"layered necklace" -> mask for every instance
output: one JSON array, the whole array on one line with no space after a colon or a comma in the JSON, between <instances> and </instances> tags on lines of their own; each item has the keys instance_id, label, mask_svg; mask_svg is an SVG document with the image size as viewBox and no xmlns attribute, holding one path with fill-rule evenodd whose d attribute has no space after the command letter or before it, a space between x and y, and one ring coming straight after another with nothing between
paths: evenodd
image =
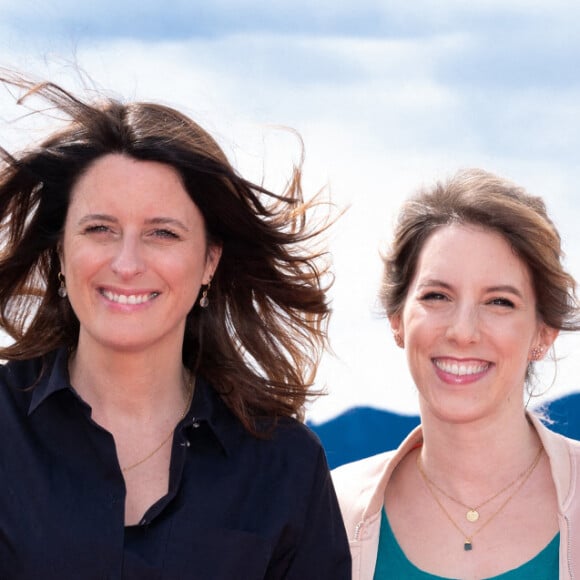
<instances>
[{"instance_id":1,"label":"layered necklace","mask_svg":"<svg viewBox=\"0 0 580 580\"><path fill-rule=\"evenodd\" d=\"M417 468L429 492L443 513L454 527L461 533L464 538L464 550L469 551L473 549L473 538L485 528L507 505L510 501L523 486L530 477L538 464L542 454L543 448L541 445L531 464L514 479L489 498L475 506L471 506L450 495L446 492L430 478L426 474L421 462L421 453L417 454ZM503 501L495 512L477 529L470 535L465 533L461 526L455 521L443 504L435 492L436 491L448 499L466 509L465 517L468 522L473 523L477 522L480 517L479 510L487 504L491 502L512 488L514 488L510 495Z\"/></svg>"},{"instance_id":2,"label":"layered necklace","mask_svg":"<svg viewBox=\"0 0 580 580\"><path fill-rule=\"evenodd\" d=\"M133 463L125 467L121 468L121 472L125 473L133 469L146 462L162 449L165 445L172 437L176 427L172 427L168 433L156 447L144 457ZM187 382L187 399L183 411L178 419L177 424L184 419L188 411L192 401L194 389L194 383L195 379L193 373L191 373Z\"/></svg>"}]
</instances>

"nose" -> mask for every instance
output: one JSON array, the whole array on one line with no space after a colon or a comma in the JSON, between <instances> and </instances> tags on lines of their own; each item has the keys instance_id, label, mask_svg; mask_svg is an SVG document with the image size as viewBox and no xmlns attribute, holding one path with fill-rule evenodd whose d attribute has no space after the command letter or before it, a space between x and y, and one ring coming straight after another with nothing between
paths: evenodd
<instances>
[{"instance_id":1,"label":"nose","mask_svg":"<svg viewBox=\"0 0 580 580\"><path fill-rule=\"evenodd\" d=\"M128 235L124 235L115 247L115 253L111 262L111 268L115 274L122 278L126 279L141 274L145 269L145 262L140 241L138 236Z\"/></svg>"},{"instance_id":2,"label":"nose","mask_svg":"<svg viewBox=\"0 0 580 580\"><path fill-rule=\"evenodd\" d=\"M479 317L477 308L475 306L466 304L458 304L456 308L449 314L449 318L446 333L447 338L459 344L467 344L479 341Z\"/></svg>"}]
</instances>

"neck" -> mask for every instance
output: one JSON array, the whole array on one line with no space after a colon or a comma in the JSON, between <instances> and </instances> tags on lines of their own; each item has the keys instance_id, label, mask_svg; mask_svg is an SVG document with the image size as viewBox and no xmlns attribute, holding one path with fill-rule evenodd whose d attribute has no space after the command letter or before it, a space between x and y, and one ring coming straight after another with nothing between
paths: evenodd
<instances>
[{"instance_id":1,"label":"neck","mask_svg":"<svg viewBox=\"0 0 580 580\"><path fill-rule=\"evenodd\" d=\"M540 446L537 434L527 420L523 408L520 414L503 419L499 416L494 420L453 424L428 416L422 419L424 442L421 452L421 461L427 474L450 492L460 496L466 501L471 501L491 490L499 489L508 480L526 468L534 459Z\"/></svg>"},{"instance_id":2,"label":"neck","mask_svg":"<svg viewBox=\"0 0 580 580\"><path fill-rule=\"evenodd\" d=\"M80 339L78 347L70 361L69 368L72 385L91 406L93 410L105 415L110 411L126 413L133 415L152 415L160 406L181 407L187 395L184 387L188 386L188 378L181 361L181 349L169 353L131 352L121 352L103 348L89 347Z\"/></svg>"}]
</instances>

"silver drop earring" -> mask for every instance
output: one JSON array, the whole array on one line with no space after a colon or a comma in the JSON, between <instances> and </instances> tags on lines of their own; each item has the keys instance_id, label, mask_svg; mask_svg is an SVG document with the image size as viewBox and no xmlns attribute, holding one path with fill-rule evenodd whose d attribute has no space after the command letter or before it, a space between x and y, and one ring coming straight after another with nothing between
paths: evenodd
<instances>
[{"instance_id":1,"label":"silver drop earring","mask_svg":"<svg viewBox=\"0 0 580 580\"><path fill-rule=\"evenodd\" d=\"M58 275L58 279L60 283L60 285L57 292L58 292L59 297L64 298L66 298L68 294L67 291L65 283L65 278L63 274L59 271Z\"/></svg>"},{"instance_id":2,"label":"silver drop earring","mask_svg":"<svg viewBox=\"0 0 580 580\"><path fill-rule=\"evenodd\" d=\"M203 290L202 295L199 301L200 307L205 308L207 308L209 305L208 292L211 286L211 281L205 286L207 287Z\"/></svg>"}]
</instances>

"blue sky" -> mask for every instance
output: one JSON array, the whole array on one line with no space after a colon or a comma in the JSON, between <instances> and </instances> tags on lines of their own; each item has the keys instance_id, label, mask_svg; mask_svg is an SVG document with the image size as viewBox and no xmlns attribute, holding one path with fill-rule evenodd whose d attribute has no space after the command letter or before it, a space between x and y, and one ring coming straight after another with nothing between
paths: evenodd
<instances>
[{"instance_id":1,"label":"blue sky","mask_svg":"<svg viewBox=\"0 0 580 580\"><path fill-rule=\"evenodd\" d=\"M184 110L216 136L240 172L259 181L265 169L267 184L276 187L300 153L295 139L275 126L291 126L303 136L306 154L306 189L313 192L327 184L333 200L339 207L351 206L334 230L330 241L336 276L333 297L335 311L330 328L335 356L326 356L318 375L330 394L312 405L309 417L319 422L355 404L369 404L407 413L416 413L416 396L401 352L394 347L386 321L376 315L376 297L380 276L379 250L387 239L397 206L413 190L466 166L476 166L500 173L544 197L563 236L570 269L580 278L580 205L578 201L580 134L580 4L573 1L540 2L517 0L464 2L457 0L398 2L380 0L265 2L242 0L151 2L103 1L95 3L0 0L0 63L79 88L81 68L99 88L127 99L159 100ZM555 397L578 388L580 340L564 336L557 345L558 374L548 396ZM9 126L3 128L3 143L25 143L28 138ZM0 90L0 117L14 116L8 96ZM552 383L554 365L545 363L545 387Z\"/></svg>"}]
</instances>

